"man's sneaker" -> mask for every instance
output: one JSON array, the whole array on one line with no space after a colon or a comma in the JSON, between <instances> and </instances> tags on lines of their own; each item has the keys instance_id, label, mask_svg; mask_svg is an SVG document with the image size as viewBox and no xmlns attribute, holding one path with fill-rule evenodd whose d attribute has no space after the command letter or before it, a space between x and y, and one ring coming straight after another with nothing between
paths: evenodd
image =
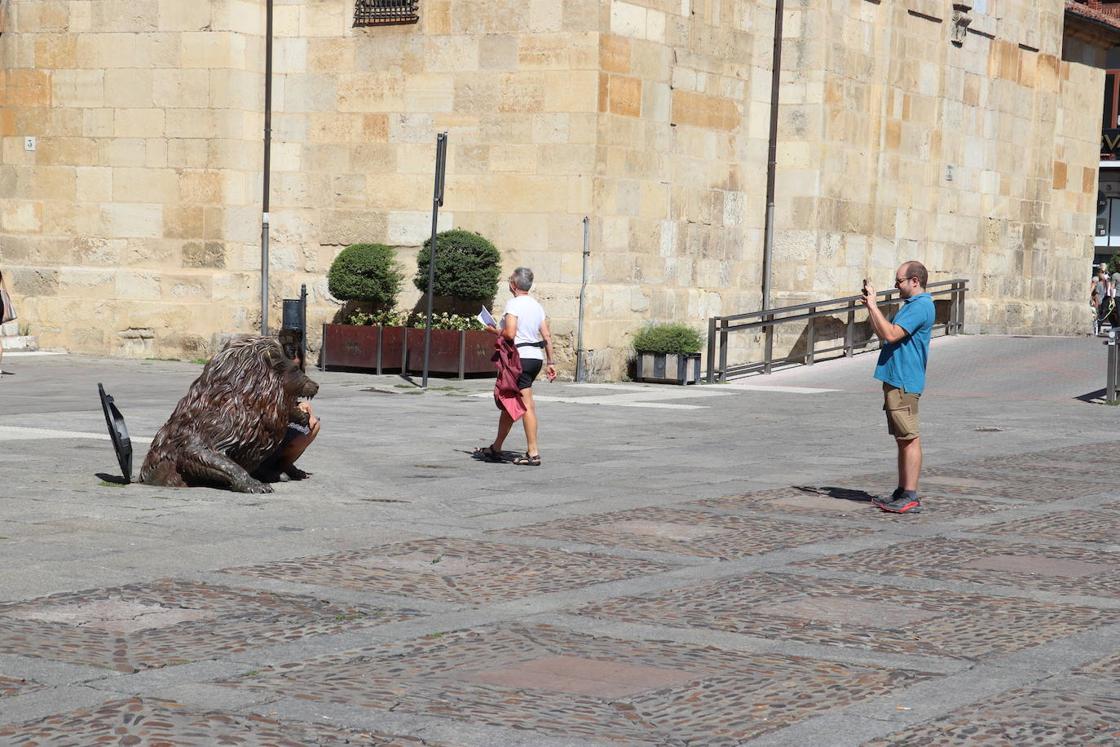
<instances>
[{"instance_id":1,"label":"man's sneaker","mask_svg":"<svg viewBox=\"0 0 1120 747\"><path fill-rule=\"evenodd\" d=\"M872 500L873 505L884 511L894 513L920 513L921 509L921 504L920 500L915 493L900 492L896 491L889 500L881 498L876 498Z\"/></svg>"}]
</instances>

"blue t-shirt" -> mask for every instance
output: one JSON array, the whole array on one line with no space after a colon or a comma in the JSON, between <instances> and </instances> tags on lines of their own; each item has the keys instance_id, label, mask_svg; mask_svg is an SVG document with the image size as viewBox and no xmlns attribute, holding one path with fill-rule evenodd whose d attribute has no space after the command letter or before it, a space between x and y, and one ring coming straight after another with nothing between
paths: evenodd
<instances>
[{"instance_id":1,"label":"blue t-shirt","mask_svg":"<svg viewBox=\"0 0 1120 747\"><path fill-rule=\"evenodd\" d=\"M901 389L908 393L920 394L923 390L932 328L935 318L934 304L930 293L922 293L906 299L891 321L907 332L907 336L897 342L883 344L875 371L874 378Z\"/></svg>"}]
</instances>

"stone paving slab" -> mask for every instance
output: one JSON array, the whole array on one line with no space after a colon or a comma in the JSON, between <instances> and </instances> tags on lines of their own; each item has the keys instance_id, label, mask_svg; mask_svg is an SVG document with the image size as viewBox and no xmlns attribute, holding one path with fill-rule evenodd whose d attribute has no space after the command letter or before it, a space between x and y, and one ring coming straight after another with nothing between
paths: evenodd
<instances>
[{"instance_id":1,"label":"stone paving slab","mask_svg":"<svg viewBox=\"0 0 1120 747\"><path fill-rule=\"evenodd\" d=\"M503 535L568 540L591 544L701 557L727 559L747 557L783 548L862 534L871 531L848 527L838 528L764 517L721 516L717 514L662 507L650 507L546 522L500 531Z\"/></svg>"},{"instance_id":2,"label":"stone paving slab","mask_svg":"<svg viewBox=\"0 0 1120 747\"><path fill-rule=\"evenodd\" d=\"M680 508L711 509L745 515L763 513L835 518L871 524L897 523L897 517L874 508L870 502L873 495L865 491L833 486L790 486L681 504ZM922 491L922 512L911 517L914 523L922 524L943 522L963 518L987 516L1023 505L1022 503L983 501L952 495L931 494Z\"/></svg>"},{"instance_id":3,"label":"stone paving slab","mask_svg":"<svg viewBox=\"0 0 1120 747\"><path fill-rule=\"evenodd\" d=\"M583 635L548 626L513 625L454 632L407 643L351 652L276 669L232 681L227 686L371 709L431 715L471 722L630 744L729 744L782 727L839 705L853 703L938 675L916 671L853 665L776 655L751 655L714 648L657 642L638 642Z\"/></svg>"},{"instance_id":4,"label":"stone paving slab","mask_svg":"<svg viewBox=\"0 0 1120 747\"><path fill-rule=\"evenodd\" d=\"M594 743L848 745L934 729L936 743L1031 742L1087 743L1099 737L1098 721L1117 721L1120 633L1114 519L1120 501L1111 466L1120 442L1103 439L1118 412L1081 398L1102 385L1103 351L1096 340L938 339L923 404L924 514L895 517L866 508L865 497L894 487L894 449L882 426L881 391L870 377L874 356L831 362L718 388L547 386L541 408L542 468L529 470L474 461L469 451L490 441L495 419L486 381L442 382L425 394L398 378L315 371L324 430L302 461L315 477L264 496L117 485L104 478L117 472L94 393L102 380L127 416L140 463L146 443L199 371L198 365L66 358L18 361L21 372L0 385L0 568L0 745L31 738L40 743L315 744L436 742L465 747L576 747ZM1032 360L1031 378L1005 363ZM506 448L523 449L517 429Z\"/></svg>"},{"instance_id":5,"label":"stone paving slab","mask_svg":"<svg viewBox=\"0 0 1120 747\"><path fill-rule=\"evenodd\" d=\"M886 586L777 573L759 573L700 584L659 594L615 598L583 607L576 614L640 623L723 630L759 637L896 653L976 660L1021 650L1107 624L1120 623L1120 611L1041 603L1030 600L946 592L931 594Z\"/></svg>"},{"instance_id":6,"label":"stone paving slab","mask_svg":"<svg viewBox=\"0 0 1120 747\"><path fill-rule=\"evenodd\" d=\"M941 579L978 584L998 585L1114 599L1120 595L1120 554L1108 551L1015 542L952 539L935 537L884 549L874 549L798 562L793 566L829 570L862 571L872 567L886 580L893 576Z\"/></svg>"},{"instance_id":7,"label":"stone paving slab","mask_svg":"<svg viewBox=\"0 0 1120 747\"><path fill-rule=\"evenodd\" d=\"M40 684L25 678L18 678L5 676L0 673L0 697L8 697L16 695L22 695L40 688Z\"/></svg>"},{"instance_id":8,"label":"stone paving slab","mask_svg":"<svg viewBox=\"0 0 1120 747\"><path fill-rule=\"evenodd\" d=\"M418 613L397 609L390 610L361 605L342 606L307 597L256 592L175 580L164 580L151 583L56 595L0 605L0 652L131 672L238 653L250 647L339 632L354 628L414 618Z\"/></svg>"},{"instance_id":9,"label":"stone paving slab","mask_svg":"<svg viewBox=\"0 0 1120 747\"><path fill-rule=\"evenodd\" d=\"M956 744L981 745L1115 745L1120 743L1120 694L1092 694L1056 691L1032 687L1013 690L990 699L960 709L949 716L896 732L882 739L876 739L865 743L866 747L889 747L902 744L914 746Z\"/></svg>"},{"instance_id":10,"label":"stone paving slab","mask_svg":"<svg viewBox=\"0 0 1120 747\"><path fill-rule=\"evenodd\" d=\"M630 560L601 555L448 538L444 539L421 540L280 562L224 569L225 573L435 600L476 604L539 594L552 593L669 570L674 566L642 560Z\"/></svg>"},{"instance_id":11,"label":"stone paving slab","mask_svg":"<svg viewBox=\"0 0 1120 747\"><path fill-rule=\"evenodd\" d=\"M1107 504L1093 510L1077 509L1059 513L976 527L968 531L994 535L1003 535L1046 540L1062 540L1072 542L1106 544L1120 550L1120 504Z\"/></svg>"},{"instance_id":12,"label":"stone paving slab","mask_svg":"<svg viewBox=\"0 0 1120 747\"><path fill-rule=\"evenodd\" d=\"M984 470L963 464L955 467L923 467L919 488L919 494L972 496L1038 503L1072 499L1101 494L1108 490L1107 482L1065 479L1050 472L1046 476L1004 472L990 469ZM897 482L897 472L890 471L841 478L836 481L838 487L861 490L876 494L890 493Z\"/></svg>"},{"instance_id":13,"label":"stone paving slab","mask_svg":"<svg viewBox=\"0 0 1120 747\"><path fill-rule=\"evenodd\" d=\"M365 745L372 747L406 747L431 744L418 738L340 729L325 725L277 720L254 714L241 715L218 711L198 711L172 701L144 698L110 701L98 707L81 709L57 715L29 724L0 726L0 739L7 745L64 747L99 744L140 745L243 745L247 747L281 747Z\"/></svg>"}]
</instances>

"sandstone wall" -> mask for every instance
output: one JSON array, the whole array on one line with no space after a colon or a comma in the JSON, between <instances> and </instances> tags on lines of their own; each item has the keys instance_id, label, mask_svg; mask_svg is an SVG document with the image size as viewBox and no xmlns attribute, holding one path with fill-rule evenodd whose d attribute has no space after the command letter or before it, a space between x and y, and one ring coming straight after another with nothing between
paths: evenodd
<instances>
[{"instance_id":1,"label":"sandstone wall","mask_svg":"<svg viewBox=\"0 0 1120 747\"><path fill-rule=\"evenodd\" d=\"M789 98L783 86L783 121L803 123L799 136L787 138L780 169L775 285L782 299L794 303L855 292L862 277L872 277L880 288L889 287L895 266L913 257L926 263L933 279L969 278L968 328L976 331L1066 334L1085 330L1084 278L1092 260L1092 235L1103 71L1062 58L1063 1L990 0L969 14L968 31L954 45L952 4L941 0L849 1L801 4L802 42L820 62L822 92L817 100L812 75L807 83L812 101L796 102L802 91L795 83Z\"/></svg>"},{"instance_id":2,"label":"sandstone wall","mask_svg":"<svg viewBox=\"0 0 1120 747\"><path fill-rule=\"evenodd\" d=\"M774 0L423 0L418 25L353 29L353 0L276 0L270 321L278 323L280 299L309 284L313 333L340 310L326 290L325 272L341 247L361 240L392 244L411 279L416 248L429 233L435 134L450 135L447 193L440 226L479 230L503 251L504 270L531 265L570 366L578 304L583 216L591 218L592 247L585 336L595 376L623 375L630 336L646 321L683 320L701 327L707 317L759 308ZM964 276L973 281L967 321L980 331L1071 332L1083 326L1082 279L1091 256L1101 78L1087 46L1063 61L1061 0L986 0L959 46L953 45L954 10L947 0L787 0L784 26L774 265L774 302L791 303L853 293L865 275L886 286L898 261L917 256L940 278ZM27 322L45 345L117 355L198 357L207 354L215 334L258 327L264 4L261 0L7 0L0 42L0 262L9 272ZM757 339L734 338L735 361L757 356ZM419 300L409 284L400 305ZM24 150L26 136L38 137L36 151Z\"/></svg>"}]
</instances>

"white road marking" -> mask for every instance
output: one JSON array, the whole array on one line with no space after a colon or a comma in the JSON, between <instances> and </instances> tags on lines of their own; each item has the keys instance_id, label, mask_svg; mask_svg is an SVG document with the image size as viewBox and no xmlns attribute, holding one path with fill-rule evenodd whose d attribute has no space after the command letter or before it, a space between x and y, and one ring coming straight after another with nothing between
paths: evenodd
<instances>
[{"instance_id":1,"label":"white road marking","mask_svg":"<svg viewBox=\"0 0 1120 747\"><path fill-rule=\"evenodd\" d=\"M4 353L4 357L17 357L50 356L61 356L68 354L64 352L48 351L32 351L6 350Z\"/></svg>"},{"instance_id":2,"label":"white road marking","mask_svg":"<svg viewBox=\"0 0 1120 747\"><path fill-rule=\"evenodd\" d=\"M795 394L816 394L836 392L843 390L824 388L771 385L761 385L746 383L731 382L721 385L741 391L749 391L772 392Z\"/></svg>"},{"instance_id":3,"label":"white road marking","mask_svg":"<svg viewBox=\"0 0 1120 747\"><path fill-rule=\"evenodd\" d=\"M27 427L11 426L0 426L0 441L40 440L47 439L85 439L110 441L109 433L96 433ZM152 437L130 436L130 442L135 443L150 443Z\"/></svg>"}]
</instances>

